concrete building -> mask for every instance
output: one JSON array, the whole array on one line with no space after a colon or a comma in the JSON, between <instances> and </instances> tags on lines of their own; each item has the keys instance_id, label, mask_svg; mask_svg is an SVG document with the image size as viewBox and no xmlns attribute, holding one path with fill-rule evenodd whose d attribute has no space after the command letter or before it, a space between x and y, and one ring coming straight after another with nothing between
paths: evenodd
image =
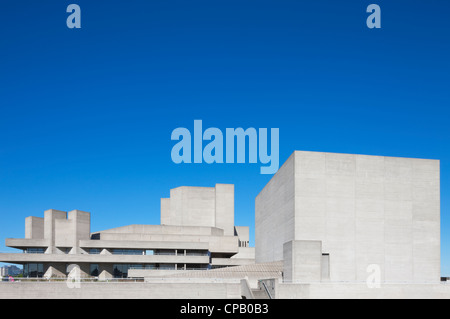
<instances>
[{"instance_id":1,"label":"concrete building","mask_svg":"<svg viewBox=\"0 0 450 319\"><path fill-rule=\"evenodd\" d=\"M439 161L433 160L309 152L294 152L286 162L256 198L256 221L255 230L256 262L285 261L285 280L296 282L329 280L334 281L359 282L367 280L369 266L377 265L380 270L381 282L392 283L436 283L440 281L440 174Z\"/></svg>"},{"instance_id":2,"label":"concrete building","mask_svg":"<svg viewBox=\"0 0 450 319\"><path fill-rule=\"evenodd\" d=\"M0 261L24 264L29 274L33 271L46 277L66 275L75 264L84 276L98 276L99 282L82 283L82 289L68 289L65 283L51 282L44 286L34 282L25 282L15 285L0 282L0 298L19 296L34 298L113 298L119 295L123 298L244 298L251 299L274 298L450 298L450 284L440 281L440 162L435 160L295 151L288 159L255 199L255 248L249 247L249 228L234 226L234 185L217 185L213 188L182 187L171 190L169 198L161 199L161 225L133 225L92 233L89 229L90 214L77 211L67 213L52 210L45 212L44 218L29 217L26 221L26 239L6 239L8 246L23 249L26 254L0 254ZM121 284L106 282L107 277L139 278L141 282Z\"/></svg>"},{"instance_id":3,"label":"concrete building","mask_svg":"<svg viewBox=\"0 0 450 319\"><path fill-rule=\"evenodd\" d=\"M79 271L81 277L97 277L101 279L116 278L129 278L129 271L135 271L136 277L157 276L175 271L204 270L216 268L242 265L254 263L254 248L249 247L249 227L234 227L234 186L219 184L214 187L181 187L171 190L169 199L161 199L161 225L132 225L91 233L90 226L90 213L76 210L68 212L53 210L45 211L44 218L28 217L25 221L25 239L6 239L6 246L23 250L22 254L12 253L0 255L1 262L23 264L25 277L65 278L74 269Z\"/></svg>"},{"instance_id":4,"label":"concrete building","mask_svg":"<svg viewBox=\"0 0 450 319\"><path fill-rule=\"evenodd\" d=\"M22 274L22 269L21 269L16 266L12 265L7 265L9 266L0 267L0 279L1 277L10 276L16 276Z\"/></svg>"},{"instance_id":5,"label":"concrete building","mask_svg":"<svg viewBox=\"0 0 450 319\"><path fill-rule=\"evenodd\" d=\"M283 261L283 279L274 283L279 298L450 298L450 286L440 282L440 162L435 160L295 151L256 198L255 246L256 250L256 263Z\"/></svg>"}]
</instances>

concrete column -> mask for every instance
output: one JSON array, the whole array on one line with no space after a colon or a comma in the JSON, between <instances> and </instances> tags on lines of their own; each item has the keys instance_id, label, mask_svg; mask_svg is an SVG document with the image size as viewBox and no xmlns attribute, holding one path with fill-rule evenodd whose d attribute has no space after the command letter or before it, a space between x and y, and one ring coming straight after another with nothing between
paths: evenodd
<instances>
[{"instance_id":1,"label":"concrete column","mask_svg":"<svg viewBox=\"0 0 450 319\"><path fill-rule=\"evenodd\" d=\"M81 253L79 247L79 240L90 240L90 213L77 210L73 210L68 213L68 218L72 223L72 232L71 236L73 241L73 247L75 248L71 253Z\"/></svg>"},{"instance_id":2,"label":"concrete column","mask_svg":"<svg viewBox=\"0 0 450 319\"><path fill-rule=\"evenodd\" d=\"M67 213L63 211L60 211L51 209L44 212L44 238L50 240L49 248L47 249L46 253L54 253L55 241L55 224L56 224L55 220L58 219L66 219Z\"/></svg>"},{"instance_id":3,"label":"concrete column","mask_svg":"<svg viewBox=\"0 0 450 319\"><path fill-rule=\"evenodd\" d=\"M234 236L234 185L230 184L216 184L215 189L215 226L224 230L224 236Z\"/></svg>"},{"instance_id":4,"label":"concrete column","mask_svg":"<svg viewBox=\"0 0 450 319\"><path fill-rule=\"evenodd\" d=\"M25 238L28 239L44 239L44 218L42 218L30 216L25 219Z\"/></svg>"}]
</instances>

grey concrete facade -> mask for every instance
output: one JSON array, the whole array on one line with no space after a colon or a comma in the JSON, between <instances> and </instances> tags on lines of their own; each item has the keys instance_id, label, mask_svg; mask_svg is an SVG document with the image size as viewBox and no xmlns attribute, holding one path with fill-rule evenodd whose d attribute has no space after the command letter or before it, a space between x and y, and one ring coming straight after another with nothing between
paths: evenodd
<instances>
[{"instance_id":1,"label":"grey concrete facade","mask_svg":"<svg viewBox=\"0 0 450 319\"><path fill-rule=\"evenodd\" d=\"M234 236L234 185L218 184L214 188L196 187L178 187L170 191L170 198L165 198L161 199L161 225L190 226L201 226L218 228L223 230L225 236Z\"/></svg>"},{"instance_id":2,"label":"grey concrete facade","mask_svg":"<svg viewBox=\"0 0 450 319\"><path fill-rule=\"evenodd\" d=\"M6 239L7 246L26 250L45 249L40 253L0 254L0 261L22 264L42 263L46 277L65 277L71 270L89 278L92 264L99 264L98 282L83 282L80 289L68 289L65 283L50 282L45 286L25 280L16 286L0 282L0 297L19 294L31 298L116 298L118 294L123 298L306 298L342 299L347 298L450 298L450 284L440 282L440 163L436 160L296 151L288 159L255 199L255 247L250 247L249 227L234 226L234 185L218 184L214 187L181 187L170 190L170 198L161 198L161 225L131 225L95 232L90 231L90 214L82 211L63 212L54 210L46 211L43 218L29 216L25 221L25 239ZM139 265L128 269L127 276L143 282L111 282L117 265Z\"/></svg>"},{"instance_id":3,"label":"grey concrete facade","mask_svg":"<svg viewBox=\"0 0 450 319\"><path fill-rule=\"evenodd\" d=\"M6 283L0 282L0 299L15 299L19 297L26 299L169 299L191 299L195 298L202 299L241 299L241 286L239 280L224 281L220 283L206 282L198 282L194 284L188 280L180 281L176 282L169 282L165 281L153 282L81 282L79 288L68 286L66 282L26 282Z\"/></svg>"},{"instance_id":4,"label":"grey concrete facade","mask_svg":"<svg viewBox=\"0 0 450 319\"><path fill-rule=\"evenodd\" d=\"M283 260L284 244L294 241L321 241L322 253L329 258L329 273L331 281L359 282L365 281L368 275L367 270L370 265L379 265L381 272L381 281L388 283L437 283L440 279L440 174L439 161L433 160L295 151L256 198L256 216L255 231L256 263ZM302 281L302 276L291 279Z\"/></svg>"},{"instance_id":5,"label":"grey concrete facade","mask_svg":"<svg viewBox=\"0 0 450 319\"><path fill-rule=\"evenodd\" d=\"M96 277L101 279L130 277L134 270L143 270L145 275L152 276L156 273L175 271L184 271L235 266L254 263L254 248L248 247L249 237L249 227L239 227L235 231L234 220L234 185L219 184L214 187L181 187L171 190L171 198L161 200L161 220L164 225L131 225L90 233L90 213L76 210L69 212L50 210L44 212L44 218L28 217L25 221L25 239L6 239L6 246L21 249L26 253L14 253L0 254L0 260L40 269L33 272L27 270L25 275L52 278L64 278L75 268L83 278Z\"/></svg>"}]
</instances>

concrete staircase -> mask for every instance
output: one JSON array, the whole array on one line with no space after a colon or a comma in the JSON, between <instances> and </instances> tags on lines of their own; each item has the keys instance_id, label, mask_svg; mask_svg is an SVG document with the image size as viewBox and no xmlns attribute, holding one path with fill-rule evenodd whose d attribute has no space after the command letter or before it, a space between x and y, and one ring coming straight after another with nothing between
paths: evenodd
<instances>
[{"instance_id":1,"label":"concrete staircase","mask_svg":"<svg viewBox=\"0 0 450 319\"><path fill-rule=\"evenodd\" d=\"M267 293L264 289L265 288L260 288L258 289L252 289L252 293L254 297L254 299L270 299Z\"/></svg>"}]
</instances>

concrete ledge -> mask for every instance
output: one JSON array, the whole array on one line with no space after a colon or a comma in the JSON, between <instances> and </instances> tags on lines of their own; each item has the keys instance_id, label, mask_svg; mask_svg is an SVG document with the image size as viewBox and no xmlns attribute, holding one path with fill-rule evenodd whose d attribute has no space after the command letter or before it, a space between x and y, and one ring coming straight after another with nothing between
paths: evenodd
<instances>
[{"instance_id":1,"label":"concrete ledge","mask_svg":"<svg viewBox=\"0 0 450 319\"><path fill-rule=\"evenodd\" d=\"M209 264L209 256L186 256L164 255L106 255L98 254L94 255L84 254L33 254L11 253L7 253L5 254L0 254L0 261L12 263L19 263L19 264L28 262L39 263L45 262L52 263L56 263L60 262L67 263L139 263L179 263L202 264Z\"/></svg>"},{"instance_id":2,"label":"concrete ledge","mask_svg":"<svg viewBox=\"0 0 450 319\"><path fill-rule=\"evenodd\" d=\"M241 298L241 286L239 281L237 282L223 283L199 282L195 283L191 282L156 282L152 283L102 282L83 282L79 283L79 288L74 285L69 285L65 282L0 282L0 299L232 299Z\"/></svg>"},{"instance_id":3,"label":"concrete ledge","mask_svg":"<svg viewBox=\"0 0 450 319\"><path fill-rule=\"evenodd\" d=\"M345 283L337 282L335 283L322 283L300 284L278 283L275 288L276 299L450 299L450 284L438 283L440 284L381 284L379 288L370 288L364 283Z\"/></svg>"},{"instance_id":4,"label":"concrete ledge","mask_svg":"<svg viewBox=\"0 0 450 319\"><path fill-rule=\"evenodd\" d=\"M50 240L44 239L27 239L11 238L7 238L5 241L5 245L8 247L17 248L21 249L31 247L46 247L50 246Z\"/></svg>"},{"instance_id":5,"label":"concrete ledge","mask_svg":"<svg viewBox=\"0 0 450 319\"><path fill-rule=\"evenodd\" d=\"M227 258L212 258L211 263L212 266L235 266L246 265L255 264L255 260L253 259L247 259Z\"/></svg>"},{"instance_id":6,"label":"concrete ledge","mask_svg":"<svg viewBox=\"0 0 450 319\"><path fill-rule=\"evenodd\" d=\"M81 240L79 243L80 247L85 248L116 248L121 249L125 248L134 249L187 249L208 250L209 246L207 242L191 242L169 241L132 241L100 240Z\"/></svg>"}]
</instances>

